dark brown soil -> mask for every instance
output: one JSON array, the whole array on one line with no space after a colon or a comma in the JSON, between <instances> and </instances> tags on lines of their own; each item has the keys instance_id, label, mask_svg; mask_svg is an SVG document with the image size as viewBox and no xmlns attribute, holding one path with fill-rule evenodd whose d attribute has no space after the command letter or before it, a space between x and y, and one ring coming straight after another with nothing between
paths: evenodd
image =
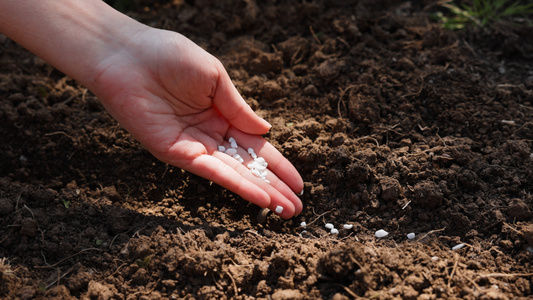
<instances>
[{"instance_id":1,"label":"dark brown soil","mask_svg":"<svg viewBox=\"0 0 533 300\"><path fill-rule=\"evenodd\" d=\"M148 25L179 31L221 59L240 91L258 113L275 126L266 138L291 160L305 180L304 213L287 222L270 213L265 223L257 223L258 208L208 181L154 159L113 120L89 91L4 37L0 41L0 259L0 296L5 298L164 299L342 299L355 298L392 299L524 299L533 296L533 36L531 28L498 24L489 32L473 28L460 32L446 31L428 17L439 8L430 1L308 1L201 0L192 1L142 1L127 13ZM340 234L329 234L324 223L334 223ZM380 228L390 233L380 240L373 235ZM415 240L406 239L409 232L417 233ZM353 229L343 229L342 224L354 224ZM309 224L305 229L299 226L303 220ZM460 243L464 248L451 250Z\"/></svg>"}]
</instances>

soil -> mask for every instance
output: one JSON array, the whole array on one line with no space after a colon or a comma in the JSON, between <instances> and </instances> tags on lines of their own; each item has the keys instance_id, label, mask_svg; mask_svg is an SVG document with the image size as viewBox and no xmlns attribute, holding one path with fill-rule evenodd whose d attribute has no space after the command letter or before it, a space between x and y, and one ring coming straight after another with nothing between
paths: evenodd
<instances>
[{"instance_id":1,"label":"soil","mask_svg":"<svg viewBox=\"0 0 533 300\"><path fill-rule=\"evenodd\" d=\"M261 209L207 180L156 160L109 116L97 99L86 89L8 39L0 37L0 259L0 296L9 299L194 299L351 299L356 298L397 299L525 299L533 296L533 63L533 30L526 25L492 24L491 30L474 28L454 32L444 29L429 17L441 8L433 1L311 1L198 0L194 1L137 1L126 13L146 24L181 32L220 59L248 103L275 127L265 137L298 168L305 180L304 213L286 222L271 213L262 224L256 220ZM332 223L340 233L330 234L324 223ZM381 228L390 233L382 239L373 235Z\"/></svg>"}]
</instances>

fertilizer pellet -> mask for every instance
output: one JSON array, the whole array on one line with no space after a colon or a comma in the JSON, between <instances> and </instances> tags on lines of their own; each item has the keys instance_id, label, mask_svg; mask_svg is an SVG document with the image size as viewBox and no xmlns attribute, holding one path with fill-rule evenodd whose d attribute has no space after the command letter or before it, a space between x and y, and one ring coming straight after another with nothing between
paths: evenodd
<instances>
[{"instance_id":1,"label":"fertilizer pellet","mask_svg":"<svg viewBox=\"0 0 533 300\"><path fill-rule=\"evenodd\" d=\"M226 149L225 153L228 155L233 157L236 153L237 155L237 149L233 148L229 148L227 149Z\"/></svg>"},{"instance_id":2,"label":"fertilizer pellet","mask_svg":"<svg viewBox=\"0 0 533 300\"><path fill-rule=\"evenodd\" d=\"M382 229L379 230L375 232L375 236L378 238L382 238L387 236L388 234L388 232Z\"/></svg>"},{"instance_id":3,"label":"fertilizer pellet","mask_svg":"<svg viewBox=\"0 0 533 300\"><path fill-rule=\"evenodd\" d=\"M349 230L353 228L353 224L345 224L344 223L343 228Z\"/></svg>"},{"instance_id":4,"label":"fertilizer pellet","mask_svg":"<svg viewBox=\"0 0 533 300\"><path fill-rule=\"evenodd\" d=\"M452 250L458 250L464 247L466 245L462 243L460 244L458 244L453 247L452 246Z\"/></svg>"},{"instance_id":5,"label":"fertilizer pellet","mask_svg":"<svg viewBox=\"0 0 533 300\"><path fill-rule=\"evenodd\" d=\"M330 232L332 234L338 234L339 232L336 228L332 228Z\"/></svg>"},{"instance_id":6,"label":"fertilizer pellet","mask_svg":"<svg viewBox=\"0 0 533 300\"><path fill-rule=\"evenodd\" d=\"M249 168L253 175L260 178L266 182L266 183L270 184L270 182L267 178L268 173L267 168L268 164L263 157L258 157L253 148L248 148L247 151L253 159L253 162L247 164L248 169ZM232 148L227 148L222 145L218 146L218 150L225 153L230 156L231 156L241 163L244 163L244 159L239 155L237 150L238 146L236 141L232 136L228 140Z\"/></svg>"},{"instance_id":7,"label":"fertilizer pellet","mask_svg":"<svg viewBox=\"0 0 533 300\"><path fill-rule=\"evenodd\" d=\"M234 154L236 155L233 155L233 159L234 158L241 163L244 163L244 161L242 157L238 154Z\"/></svg>"},{"instance_id":8,"label":"fertilizer pellet","mask_svg":"<svg viewBox=\"0 0 533 300\"><path fill-rule=\"evenodd\" d=\"M414 239L416 235L414 234L416 233L409 233L408 235L407 233L407 238L410 239Z\"/></svg>"},{"instance_id":9,"label":"fertilizer pellet","mask_svg":"<svg viewBox=\"0 0 533 300\"><path fill-rule=\"evenodd\" d=\"M334 225L330 223L326 223L325 226L327 229L334 229Z\"/></svg>"},{"instance_id":10,"label":"fertilizer pellet","mask_svg":"<svg viewBox=\"0 0 533 300\"><path fill-rule=\"evenodd\" d=\"M275 209L275 211L277 214L281 214L284 208L281 206L277 206Z\"/></svg>"}]
</instances>

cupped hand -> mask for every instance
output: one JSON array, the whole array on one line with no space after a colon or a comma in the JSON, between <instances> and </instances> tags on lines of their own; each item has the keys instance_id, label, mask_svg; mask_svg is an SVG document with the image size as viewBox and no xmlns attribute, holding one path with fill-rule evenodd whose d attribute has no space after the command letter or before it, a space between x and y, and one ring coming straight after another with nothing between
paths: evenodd
<instances>
[{"instance_id":1,"label":"cupped hand","mask_svg":"<svg viewBox=\"0 0 533 300\"><path fill-rule=\"evenodd\" d=\"M128 44L119 49L95 66L96 74L93 81L85 83L100 99L110 114L157 158L162 161L184 169L210 180L238 194L243 198L262 207L267 207L274 211L278 205L284 208L280 216L288 219L302 212L302 204L296 194L303 190L303 181L294 167L278 150L260 136L269 131L270 125L254 113L237 91L220 61L186 38L178 33L150 28L130 37ZM246 165L252 159L246 151L251 148L268 162L268 183L252 174ZM234 137L238 144L238 152L245 160L244 164L224 153L217 151L219 145L229 146L228 137Z\"/></svg>"}]
</instances>

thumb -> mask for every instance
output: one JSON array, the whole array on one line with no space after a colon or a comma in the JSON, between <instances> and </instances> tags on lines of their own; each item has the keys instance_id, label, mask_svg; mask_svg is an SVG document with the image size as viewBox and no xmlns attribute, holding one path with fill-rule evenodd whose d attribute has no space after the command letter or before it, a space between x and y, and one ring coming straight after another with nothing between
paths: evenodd
<instances>
[{"instance_id":1,"label":"thumb","mask_svg":"<svg viewBox=\"0 0 533 300\"><path fill-rule=\"evenodd\" d=\"M265 120L257 115L252 109L244 100L233 84L229 76L221 63L220 65L219 76L215 93L213 97L213 102L224 118L234 127L244 132L251 134L259 135L267 133L272 126Z\"/></svg>"}]
</instances>

